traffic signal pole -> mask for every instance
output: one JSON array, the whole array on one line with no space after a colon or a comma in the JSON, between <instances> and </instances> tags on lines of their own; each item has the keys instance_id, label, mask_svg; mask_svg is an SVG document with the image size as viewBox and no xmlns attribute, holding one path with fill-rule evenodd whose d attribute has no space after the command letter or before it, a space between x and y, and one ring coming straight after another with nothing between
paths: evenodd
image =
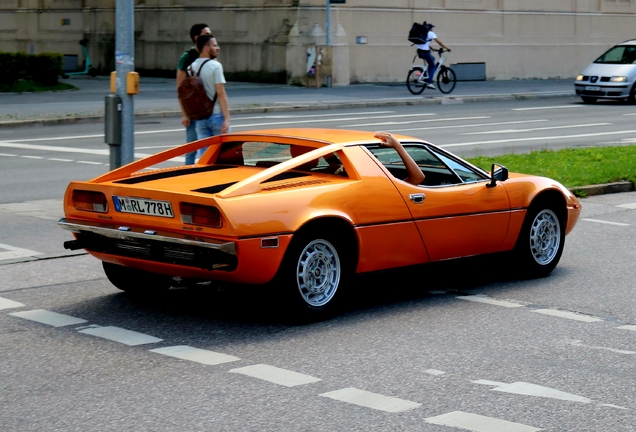
<instances>
[{"instance_id":1,"label":"traffic signal pole","mask_svg":"<svg viewBox=\"0 0 636 432\"><path fill-rule=\"evenodd\" d=\"M116 0L116 37L115 52L116 74L116 95L121 98L121 141L119 166L125 165L134 161L134 108L133 95L127 93L127 77L129 72L134 72L134 5L132 0Z\"/></svg>"}]
</instances>

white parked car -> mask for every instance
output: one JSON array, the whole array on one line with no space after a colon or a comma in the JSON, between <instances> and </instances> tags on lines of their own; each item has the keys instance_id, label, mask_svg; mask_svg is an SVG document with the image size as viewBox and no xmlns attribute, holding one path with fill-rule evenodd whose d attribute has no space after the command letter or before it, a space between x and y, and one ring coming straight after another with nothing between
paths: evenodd
<instances>
[{"instance_id":1,"label":"white parked car","mask_svg":"<svg viewBox=\"0 0 636 432\"><path fill-rule=\"evenodd\" d=\"M632 103L636 103L636 38L614 46L598 58L585 69L582 74L578 75L574 84L576 93L586 103L593 103L600 99L612 99L627 100Z\"/></svg>"}]
</instances>

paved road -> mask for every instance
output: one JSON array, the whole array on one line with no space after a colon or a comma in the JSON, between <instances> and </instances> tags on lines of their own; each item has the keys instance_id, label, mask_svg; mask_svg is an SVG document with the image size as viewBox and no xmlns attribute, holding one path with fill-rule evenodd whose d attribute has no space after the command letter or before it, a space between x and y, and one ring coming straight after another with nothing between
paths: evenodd
<instances>
[{"instance_id":1,"label":"paved road","mask_svg":"<svg viewBox=\"0 0 636 432\"><path fill-rule=\"evenodd\" d=\"M352 285L355 300L341 316L322 323L293 327L269 310L266 292L246 290L213 293L190 289L172 290L162 299L135 299L117 291L106 280L96 259L84 256L0 265L0 334L1 429L28 431L86 430L115 431L198 430L231 431L454 431L579 431L612 432L632 429L636 421L634 365L636 358L636 305L633 290L636 231L636 193L597 196L583 200L583 219L567 239L562 261L550 278L518 281L495 260L429 266L413 273L397 273L358 279Z\"/></svg>"}]
</instances>

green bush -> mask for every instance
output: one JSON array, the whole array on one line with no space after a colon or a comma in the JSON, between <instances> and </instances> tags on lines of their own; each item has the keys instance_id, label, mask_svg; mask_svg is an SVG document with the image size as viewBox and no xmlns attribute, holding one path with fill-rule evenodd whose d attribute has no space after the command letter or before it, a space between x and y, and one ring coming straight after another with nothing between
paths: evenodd
<instances>
[{"instance_id":1,"label":"green bush","mask_svg":"<svg viewBox=\"0 0 636 432\"><path fill-rule=\"evenodd\" d=\"M17 84L19 80L31 80L38 84L46 87L58 84L58 76L63 72L63 58L62 54L56 53L44 53L36 55L30 55L23 52L12 53L6 52L0 52L0 87L0 91L10 91Z\"/></svg>"},{"instance_id":2,"label":"green bush","mask_svg":"<svg viewBox=\"0 0 636 432\"><path fill-rule=\"evenodd\" d=\"M58 83L58 76L62 74L63 70L63 58L62 54L56 53L41 53L41 54L30 56L28 64L29 68L27 71L27 75L34 81L44 86L53 86Z\"/></svg>"}]
</instances>

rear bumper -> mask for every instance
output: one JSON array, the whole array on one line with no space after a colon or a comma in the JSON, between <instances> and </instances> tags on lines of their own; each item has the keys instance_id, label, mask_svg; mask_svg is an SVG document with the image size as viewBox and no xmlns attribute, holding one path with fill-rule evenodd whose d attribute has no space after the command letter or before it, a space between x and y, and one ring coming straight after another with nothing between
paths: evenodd
<instances>
[{"instance_id":1,"label":"rear bumper","mask_svg":"<svg viewBox=\"0 0 636 432\"><path fill-rule=\"evenodd\" d=\"M85 249L90 252L105 254L126 258L135 258L160 263L172 264L206 270L220 270L231 271L237 268L236 244L232 242L202 238L189 238L179 237L170 233L160 233L153 231L130 227L92 223L84 221L61 219L57 224L62 228L74 233L76 240L65 242L65 249Z\"/></svg>"}]
</instances>

